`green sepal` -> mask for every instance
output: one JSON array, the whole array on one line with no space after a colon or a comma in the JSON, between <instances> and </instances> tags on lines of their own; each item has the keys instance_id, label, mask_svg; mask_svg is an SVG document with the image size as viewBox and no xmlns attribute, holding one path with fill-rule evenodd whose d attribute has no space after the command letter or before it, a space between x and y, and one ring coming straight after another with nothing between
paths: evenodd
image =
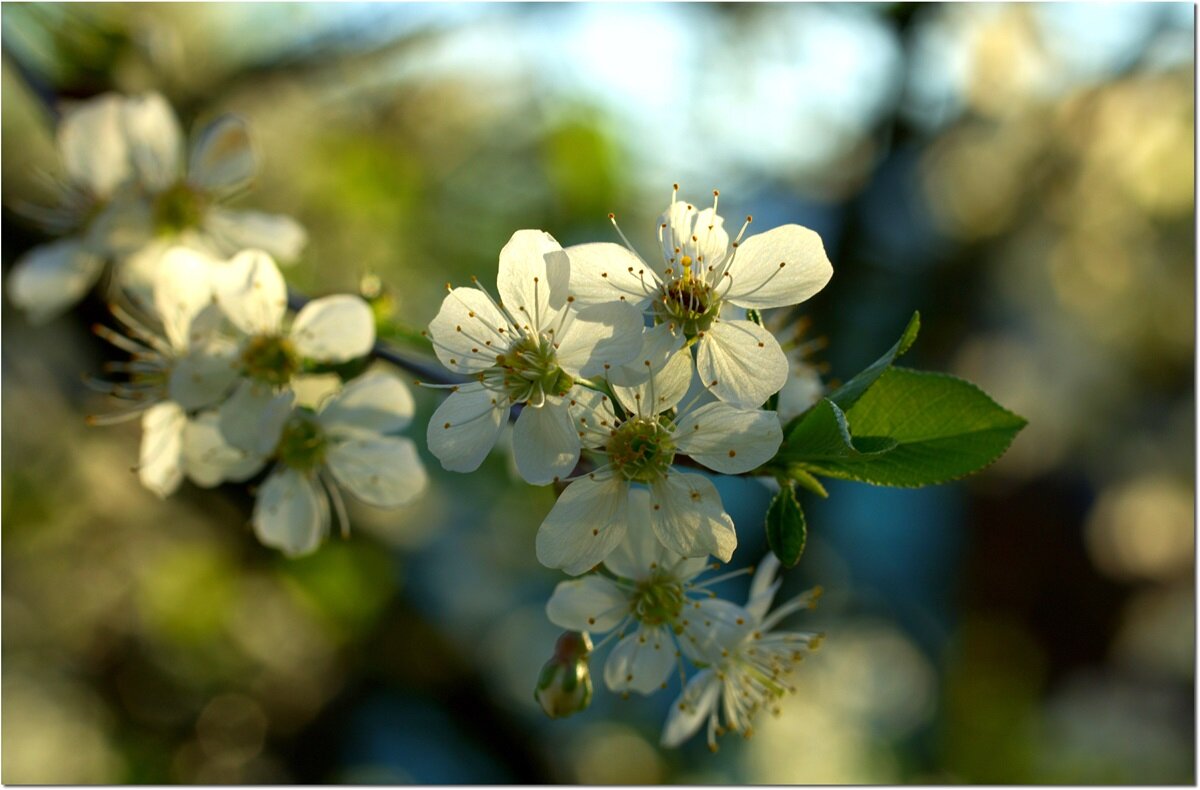
<instances>
[{"instance_id":1,"label":"green sepal","mask_svg":"<svg viewBox=\"0 0 1200 790\"><path fill-rule=\"evenodd\" d=\"M787 476L801 487L823 498L828 498L828 492L822 484L819 479L798 465L793 465L787 469Z\"/></svg>"}]
</instances>

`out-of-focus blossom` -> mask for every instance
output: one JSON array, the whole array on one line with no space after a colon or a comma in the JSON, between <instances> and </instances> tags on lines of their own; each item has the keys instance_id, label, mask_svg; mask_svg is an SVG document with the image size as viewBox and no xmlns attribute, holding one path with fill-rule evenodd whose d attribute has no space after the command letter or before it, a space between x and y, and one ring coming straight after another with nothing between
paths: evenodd
<instances>
[{"instance_id":1,"label":"out-of-focus blossom","mask_svg":"<svg viewBox=\"0 0 1200 790\"><path fill-rule=\"evenodd\" d=\"M133 175L127 145L121 122L123 101L119 96L107 94L69 110L58 128L57 141L66 179L58 183L59 205L52 209L18 206L52 233L65 238L34 248L18 260L7 280L7 291L10 301L25 311L32 321L48 320L74 304L94 285L102 273L108 249L106 237L112 226L112 196Z\"/></svg>"},{"instance_id":2,"label":"out-of-focus blossom","mask_svg":"<svg viewBox=\"0 0 1200 790\"><path fill-rule=\"evenodd\" d=\"M258 492L252 520L256 534L261 542L294 557L314 551L330 530L334 514L345 532L349 523L339 486L369 506L394 509L413 500L428 484L425 471L411 439L390 435L409 426L415 408L409 389L396 377L382 373L368 373L350 382L340 393L328 399L316 410L301 406L279 412L272 408L268 426L262 432L274 434L272 457L278 462ZM295 394L288 390L277 402L291 404ZM260 467L269 458L259 458Z\"/></svg>"},{"instance_id":3,"label":"out-of-focus blossom","mask_svg":"<svg viewBox=\"0 0 1200 790\"><path fill-rule=\"evenodd\" d=\"M34 320L46 320L75 304L99 279L107 260L116 263L113 284L137 297L149 297L163 256L174 246L185 245L222 259L250 246L267 250L286 262L298 257L307 239L304 229L288 216L227 209L219 203L247 189L257 173L257 160L245 122L233 116L221 116L202 130L186 155L183 132L173 111L162 95L151 93L130 98L108 93L84 103L68 114L59 128L58 143L67 177L60 190L60 205L54 209L27 209L52 234L66 237L31 250L17 264L8 278L8 297Z\"/></svg>"},{"instance_id":4,"label":"out-of-focus blossom","mask_svg":"<svg viewBox=\"0 0 1200 790\"><path fill-rule=\"evenodd\" d=\"M154 93L125 99L122 111L134 174L134 189L124 191L119 202L119 221L124 237L114 250L123 264L122 284L136 294L156 268L164 250L175 243L191 246L223 259L245 249L263 249L281 262L291 262L298 258L308 238L304 228L288 216L229 209L220 204L247 189L256 177L258 162L246 122L230 114L219 117L201 130L187 151L182 129L171 107L163 97Z\"/></svg>"},{"instance_id":5,"label":"out-of-focus blossom","mask_svg":"<svg viewBox=\"0 0 1200 790\"><path fill-rule=\"evenodd\" d=\"M321 363L341 363L365 356L375 342L374 318L368 304L358 296L334 295L314 300L301 309L288 329L283 328L287 304L286 284L277 266L266 252L250 249L237 255L216 274L215 300L240 336L237 360L240 381L232 396L220 406L220 428L229 444L252 453L266 455L274 448L279 430L266 415L286 416L293 398L286 386L302 369L305 360Z\"/></svg>"},{"instance_id":6,"label":"out-of-focus blossom","mask_svg":"<svg viewBox=\"0 0 1200 790\"><path fill-rule=\"evenodd\" d=\"M154 306L163 326L161 332L144 326L139 320L115 307L117 317L125 324L128 337L99 326L96 331L112 344L133 354L129 362L111 364L108 369L128 376L128 382L99 385L103 390L132 404L125 410L93 418L91 422L115 422L141 415L143 434L138 471L140 481L162 498L175 491L189 467L187 437L193 433L192 418L199 410L215 406L229 394L236 381L234 343L214 333L222 317L212 301L211 260L186 248L173 248L164 258L154 283Z\"/></svg>"}]
</instances>

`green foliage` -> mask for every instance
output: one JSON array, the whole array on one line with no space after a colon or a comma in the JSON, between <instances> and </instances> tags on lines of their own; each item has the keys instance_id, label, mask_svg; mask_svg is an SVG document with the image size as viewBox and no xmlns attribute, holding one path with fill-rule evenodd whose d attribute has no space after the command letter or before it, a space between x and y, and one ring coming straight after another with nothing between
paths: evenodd
<instances>
[{"instance_id":1,"label":"green foliage","mask_svg":"<svg viewBox=\"0 0 1200 790\"><path fill-rule=\"evenodd\" d=\"M919 314L915 313L895 345L875 362L786 425L783 443L775 458L761 470L780 477L785 486L771 504L766 520L767 540L782 563L790 568L799 558L805 539L805 521L794 491L797 484L821 496L827 496L818 475L888 486L919 487L957 480L992 464L1008 447L1027 421L1002 407L974 385L950 375L892 367L894 361L912 346L919 330Z\"/></svg>"},{"instance_id":2,"label":"green foliage","mask_svg":"<svg viewBox=\"0 0 1200 790\"><path fill-rule=\"evenodd\" d=\"M946 374L892 368L884 372L846 415L857 445L890 441L894 446L882 452L853 454L805 463L810 472L881 485L913 487L943 483L963 477L990 465L1007 449L1018 432L1025 426L1027 421L1000 406L973 384Z\"/></svg>"},{"instance_id":3,"label":"green foliage","mask_svg":"<svg viewBox=\"0 0 1200 790\"><path fill-rule=\"evenodd\" d=\"M858 400L893 363L895 359L904 354L914 342L920 329L920 313L915 311L899 339L886 353L865 369L845 383L829 396L830 400L843 410L847 410L855 404Z\"/></svg>"},{"instance_id":4,"label":"green foliage","mask_svg":"<svg viewBox=\"0 0 1200 790\"><path fill-rule=\"evenodd\" d=\"M779 492L772 501L766 514L766 531L769 545L784 567L791 568L797 564L805 548L807 537L807 530L805 518L796 495L794 483L783 481Z\"/></svg>"},{"instance_id":5,"label":"green foliage","mask_svg":"<svg viewBox=\"0 0 1200 790\"><path fill-rule=\"evenodd\" d=\"M898 442L885 436L869 436L858 440L858 446L852 437L845 413L831 400L826 397L790 423L787 430L785 442L775 460L790 466L832 460L859 460L884 453L894 448Z\"/></svg>"}]
</instances>

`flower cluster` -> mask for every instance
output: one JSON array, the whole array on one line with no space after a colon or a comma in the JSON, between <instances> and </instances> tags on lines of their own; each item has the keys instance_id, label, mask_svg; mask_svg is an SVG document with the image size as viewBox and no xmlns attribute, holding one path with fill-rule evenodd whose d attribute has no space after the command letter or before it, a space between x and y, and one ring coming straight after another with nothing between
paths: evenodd
<instances>
[{"instance_id":1,"label":"flower cluster","mask_svg":"<svg viewBox=\"0 0 1200 790\"><path fill-rule=\"evenodd\" d=\"M480 284L451 288L424 335L450 375L438 386L450 390L426 426L427 447L448 471L472 472L482 464L511 420L515 467L526 483L560 486L560 495L538 530L534 549L540 563L575 577L558 585L546 608L550 620L566 630L537 684L535 697L553 717L580 711L591 700L590 656L612 642L602 673L610 691L649 694L666 687L677 668L683 685L662 736L664 745L678 745L706 723L709 746L727 729L750 735L752 717L788 692L787 674L819 640L816 634L776 630L783 618L816 600L810 592L771 610L779 562L769 555L755 574L747 604L717 599L712 586L744 570L709 574L734 558L738 533L711 475L753 475L774 459L784 441L777 398L787 382L790 362L758 311L801 304L828 283L833 270L816 233L794 224L746 238L750 217L732 239L714 205L704 211L677 199L677 189L656 230L662 253L646 261L625 241L563 247L544 230L519 230L500 251L495 295ZM93 421L142 420L139 480L160 497L173 493L185 478L202 487L253 481L257 491L251 522L258 540L291 556L312 552L336 524L350 525L342 491L370 506L397 507L417 497L428 482L413 441L398 435L414 418L414 399L399 378L367 366L376 348L375 315L359 296L331 295L289 309L288 289L276 261L297 258L305 243L304 229L286 217L226 209L221 202L248 187L258 166L246 123L226 115L199 131L187 152L179 122L162 96L101 96L68 112L58 133L65 171L59 208L32 212L60 239L28 253L8 276L8 297L34 319L46 319L83 297L111 262L108 297L120 331L98 325L96 333L130 356L91 384L127 405ZM314 373L334 372L340 384L309 396Z\"/></svg>"},{"instance_id":2,"label":"flower cluster","mask_svg":"<svg viewBox=\"0 0 1200 790\"><path fill-rule=\"evenodd\" d=\"M233 115L221 116L199 130L187 151L179 121L163 96L153 93L131 98L107 93L68 110L58 130L57 141L65 173L56 183L60 203L54 207L24 206L24 211L60 240L32 249L15 266L7 279L8 298L34 320L46 320L75 304L100 280L107 262L113 263L112 296L124 293L148 298L161 260L166 251L181 244L221 259L244 249L263 249L285 263L297 259L308 239L304 228L288 216L226 208L221 204L251 187L259 162L245 121Z\"/></svg>"},{"instance_id":3,"label":"flower cluster","mask_svg":"<svg viewBox=\"0 0 1200 790\"><path fill-rule=\"evenodd\" d=\"M369 305L359 296L336 295L310 301L289 321L287 287L275 260L296 260L306 243L305 229L286 216L226 208L222 203L250 187L259 164L246 122L223 115L198 131L189 149L174 111L157 93L133 97L106 94L69 109L57 130L64 172L57 208L21 207L59 239L30 251L16 263L7 280L7 297L35 321L51 318L83 297L112 264L106 295L121 331L97 325L97 334L131 357L105 366L115 380L90 380L91 386L125 403L122 409L89 418L95 424L141 419L142 439L137 472L142 483L161 498L175 492L185 478L202 487L251 480L270 468L258 489L252 524L260 541L293 556L314 550L337 519L345 531L349 524L341 490L374 507L396 507L412 500L426 486L426 476L412 440L394 435L409 425L416 409L406 385L392 374L369 370L316 400L300 396L311 371L367 358L375 345L375 318Z\"/></svg>"},{"instance_id":4,"label":"flower cluster","mask_svg":"<svg viewBox=\"0 0 1200 790\"><path fill-rule=\"evenodd\" d=\"M372 506L395 507L410 501L425 487L426 477L412 440L392 435L410 424L415 406L407 387L392 374L368 371L315 404L301 401L296 386L314 366L358 359L368 354L374 343L374 322L369 306L359 297L337 295L311 301L286 325L287 298L283 278L270 256L261 250L246 250L221 264L185 247L173 247L162 256L152 287L154 311L143 320L114 307L126 333L96 327L101 336L132 355L130 361L109 366L128 380L116 383L98 382L97 387L130 403L127 409L92 419L102 423L141 416L143 431L139 475L144 485L162 497L174 492L185 477L203 487L250 479L270 464L273 468L259 489L252 524L260 541L294 556L312 551L330 530L334 515L345 530L349 523L339 489Z\"/></svg>"},{"instance_id":5,"label":"flower cluster","mask_svg":"<svg viewBox=\"0 0 1200 790\"><path fill-rule=\"evenodd\" d=\"M683 657L700 669L688 682L663 736L665 745L677 745L708 719L710 746L720 730L750 731L750 718L788 690L783 677L817 641L813 634L770 633L779 620L813 599L805 595L768 615L778 563L772 556L756 574L752 599L744 608L713 597L708 586L726 575L697 583L712 557L730 563L737 545L736 528L712 479L700 470L727 475L749 474L774 458L784 438L778 413L765 405L788 381L789 360L756 311L799 304L821 289L833 273L820 240L813 231L792 224L744 239L750 218L734 239L724 229L714 194L713 207L702 211L673 197L657 228L663 254L648 264L628 244L595 243L563 248L543 230L519 230L500 253L496 299L481 287L451 288L427 333L437 355L446 368L469 379L455 385L428 425L428 447L449 471L470 472L479 467L517 406L512 445L517 470L528 484L565 486L537 532L536 555L542 564L582 578L561 583L548 604L549 618L575 636L563 644L587 645L549 663L536 695L552 716L564 715L585 706L592 688L577 677L591 651L588 634L610 632L597 648L616 638L604 668L604 682L613 691L649 694L665 686L676 665L684 676ZM571 692L551 693L559 676L570 679ZM724 724L718 727L717 699L723 700Z\"/></svg>"}]
</instances>

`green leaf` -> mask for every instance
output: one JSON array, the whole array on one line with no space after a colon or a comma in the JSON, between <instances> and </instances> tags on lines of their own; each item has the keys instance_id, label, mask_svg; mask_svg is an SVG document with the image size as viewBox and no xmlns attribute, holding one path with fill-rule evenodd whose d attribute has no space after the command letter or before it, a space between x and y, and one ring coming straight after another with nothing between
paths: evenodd
<instances>
[{"instance_id":1,"label":"green leaf","mask_svg":"<svg viewBox=\"0 0 1200 790\"><path fill-rule=\"evenodd\" d=\"M900 356L909 349L917 337L920 327L920 313L915 311L899 339L887 352L868 367L849 380L827 397L843 410L849 410L893 363Z\"/></svg>"},{"instance_id":2,"label":"green leaf","mask_svg":"<svg viewBox=\"0 0 1200 790\"><path fill-rule=\"evenodd\" d=\"M964 477L989 465L1005 452L1016 435L1028 421L1000 406L973 384L946 374L891 368L879 375L877 382L845 413L856 447L885 440L895 441L895 447L882 453L806 459L801 463L808 472L880 485L914 487L943 483Z\"/></svg>"},{"instance_id":3,"label":"green leaf","mask_svg":"<svg viewBox=\"0 0 1200 790\"><path fill-rule=\"evenodd\" d=\"M863 439L853 439L845 413L829 399L823 399L789 424L784 443L776 456L775 462L787 465L832 459L855 459L888 451L896 446L896 441L883 437L869 436Z\"/></svg>"},{"instance_id":4,"label":"green leaf","mask_svg":"<svg viewBox=\"0 0 1200 790\"><path fill-rule=\"evenodd\" d=\"M807 536L806 522L795 493L794 484L786 483L772 501L767 512L765 525L769 545L784 567L791 568L797 564L805 548Z\"/></svg>"}]
</instances>

